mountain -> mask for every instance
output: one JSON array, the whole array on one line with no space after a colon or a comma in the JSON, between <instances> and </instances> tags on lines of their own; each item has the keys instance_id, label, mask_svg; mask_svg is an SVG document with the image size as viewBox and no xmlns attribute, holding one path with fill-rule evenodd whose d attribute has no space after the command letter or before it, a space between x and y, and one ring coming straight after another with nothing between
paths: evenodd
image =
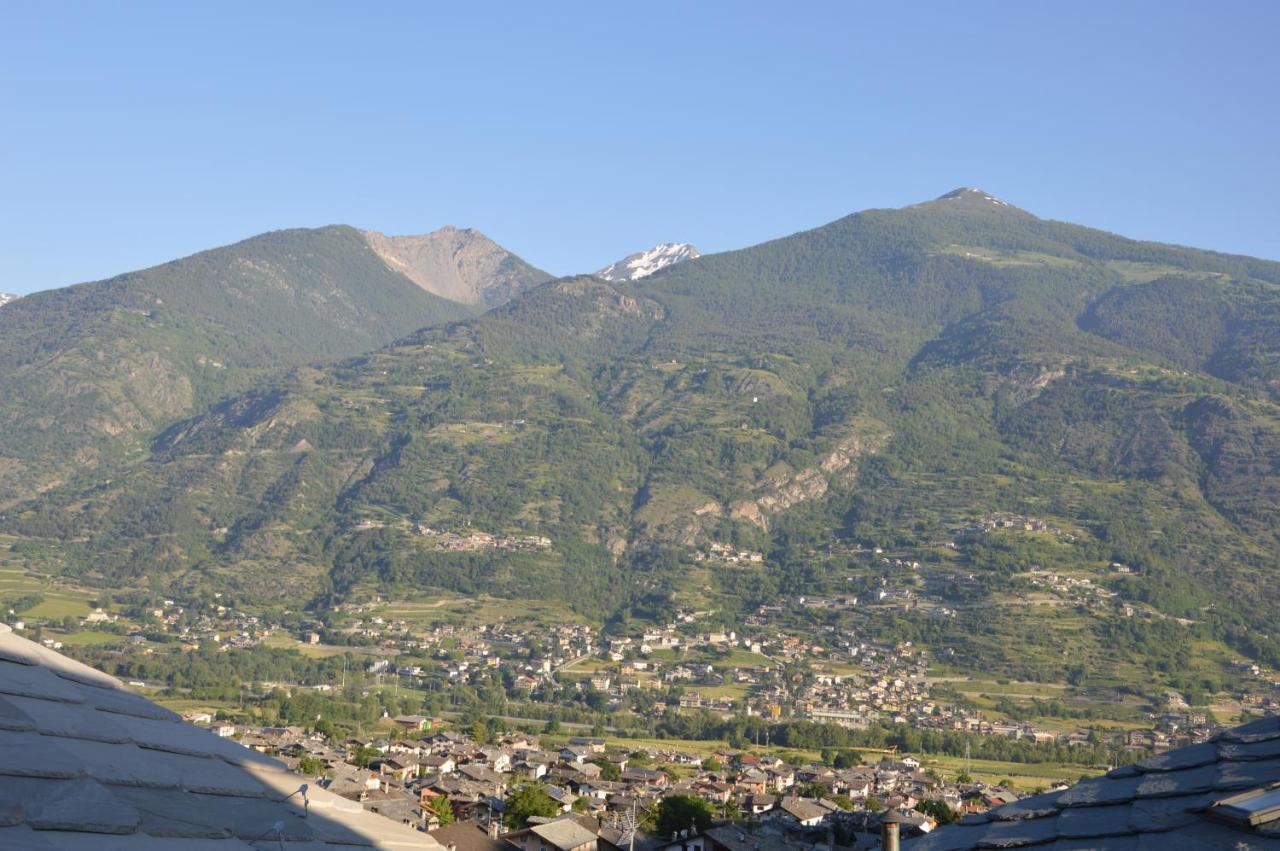
<instances>
[{"instance_id":1,"label":"mountain","mask_svg":"<svg viewBox=\"0 0 1280 851\"><path fill-rule=\"evenodd\" d=\"M1 307L19 298L18 295L8 293L0 292L0 307Z\"/></svg>"},{"instance_id":2,"label":"mountain","mask_svg":"<svg viewBox=\"0 0 1280 851\"><path fill-rule=\"evenodd\" d=\"M156 430L283 370L369 351L423 326L470 317L476 310L471 296L495 299L544 276L473 231L450 231L414 238L383 238L340 225L318 229L279 231L108 280L34 294L7 305L0 315L0 506L58 484L73 471L90 469L143 452ZM443 257L452 249L454 266L435 268L426 261ZM442 297L435 292L453 294L467 303ZM407 260L400 262L391 250L401 250Z\"/></svg>"},{"instance_id":3,"label":"mountain","mask_svg":"<svg viewBox=\"0 0 1280 851\"><path fill-rule=\"evenodd\" d=\"M371 249L390 266L430 293L464 304L487 308L503 303L517 293L550 279L550 275L535 268L475 230L448 227L420 236L388 236L372 231L362 232Z\"/></svg>"},{"instance_id":4,"label":"mountain","mask_svg":"<svg viewBox=\"0 0 1280 851\"><path fill-rule=\"evenodd\" d=\"M1125 238L1037 216L974 188L897 210L870 210L748 249L706 256L624 284L584 275L534 286L481 316L418 331L372 353L259 383L157 433L145 452L103 473L76 477L0 517L26 558L94 583L229 590L241 596L304 603L431 588L563 601L601 618L669 618L676 605L722 612L728 623L786 595L865 597L889 589L911 604L865 622L873 638L926 643L957 668L1056 681L1088 670L1126 683L1145 676L1116 654L1204 684L1189 655L1206 649L1279 663L1277 553L1280 543L1280 263ZM1100 592L1088 602L1048 602L1036 588L1066 570ZM724 550L761 554L740 564L715 558Z\"/></svg>"},{"instance_id":5,"label":"mountain","mask_svg":"<svg viewBox=\"0 0 1280 851\"><path fill-rule=\"evenodd\" d=\"M701 255L693 245L686 243L662 243L650 249L632 254L598 271L596 276L609 281L633 281L649 276L662 269L678 263L697 258Z\"/></svg>"}]
</instances>

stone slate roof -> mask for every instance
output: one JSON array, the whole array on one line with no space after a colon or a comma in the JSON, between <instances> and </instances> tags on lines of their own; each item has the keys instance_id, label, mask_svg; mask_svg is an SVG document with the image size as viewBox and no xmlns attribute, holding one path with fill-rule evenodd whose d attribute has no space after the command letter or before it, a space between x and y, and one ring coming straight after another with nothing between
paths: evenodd
<instances>
[{"instance_id":1,"label":"stone slate roof","mask_svg":"<svg viewBox=\"0 0 1280 851\"><path fill-rule=\"evenodd\" d=\"M969 849L1045 847L1063 851L1070 849L1114 849L1118 851L1208 851L1215 848L1236 851L1280 851L1280 820L1252 830L1211 818L1206 811L1216 802L1239 793L1280 782L1280 718L1270 717L1222 733L1209 742L1171 750L1060 791L1026 798L940 828L923 837L903 842L903 851L965 851Z\"/></svg>"},{"instance_id":2,"label":"stone slate roof","mask_svg":"<svg viewBox=\"0 0 1280 851\"><path fill-rule=\"evenodd\" d=\"M430 831L430 835L443 846L461 851L510 851L514 847L491 837L478 825L468 822L455 822L449 825Z\"/></svg>"},{"instance_id":3,"label":"stone slate roof","mask_svg":"<svg viewBox=\"0 0 1280 851\"><path fill-rule=\"evenodd\" d=\"M0 623L0 848L10 851L50 851L54 849L91 849L95 851L245 851L249 849L303 851L358 847L444 850L433 838L375 814L310 783L306 807L298 791L305 779L286 771L280 762L182 721L180 717L128 690L118 680L20 637Z\"/></svg>"}]
</instances>

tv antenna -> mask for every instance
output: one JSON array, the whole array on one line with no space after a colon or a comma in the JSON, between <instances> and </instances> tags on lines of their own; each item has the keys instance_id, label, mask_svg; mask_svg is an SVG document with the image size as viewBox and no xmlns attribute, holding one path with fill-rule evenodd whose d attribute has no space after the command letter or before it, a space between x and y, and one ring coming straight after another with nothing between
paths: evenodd
<instances>
[{"instance_id":1,"label":"tv antenna","mask_svg":"<svg viewBox=\"0 0 1280 851\"><path fill-rule=\"evenodd\" d=\"M636 801L633 799L630 810L625 810L618 816L618 827L622 833L620 839L620 843L626 843L629 851L634 851L635 837L637 828L636 807Z\"/></svg>"}]
</instances>

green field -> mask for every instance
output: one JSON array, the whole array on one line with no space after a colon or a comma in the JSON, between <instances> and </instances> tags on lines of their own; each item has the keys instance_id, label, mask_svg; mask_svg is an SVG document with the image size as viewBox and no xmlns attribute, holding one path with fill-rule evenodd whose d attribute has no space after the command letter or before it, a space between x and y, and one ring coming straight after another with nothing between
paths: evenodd
<instances>
[{"instance_id":1,"label":"green field","mask_svg":"<svg viewBox=\"0 0 1280 851\"><path fill-rule=\"evenodd\" d=\"M976 780L989 783L996 783L1002 780L1010 780L1015 788L1026 791L1049 786L1059 782L1073 783L1085 776L1095 776L1105 772L1106 766L1088 766L1066 763L1024 763L975 759L967 760L963 757L937 756L920 756L923 768L936 770L945 780L950 780L965 772L968 765L972 777Z\"/></svg>"},{"instance_id":2,"label":"green field","mask_svg":"<svg viewBox=\"0 0 1280 851\"><path fill-rule=\"evenodd\" d=\"M21 613L27 617L59 620L68 616L80 618L88 615L91 610L86 599L82 596L59 592L45 592L45 600L36 606Z\"/></svg>"},{"instance_id":3,"label":"green field","mask_svg":"<svg viewBox=\"0 0 1280 851\"><path fill-rule=\"evenodd\" d=\"M517 624L585 623L584 619L556 601L542 600L525 600L516 605L510 600L485 596L464 597L445 592L434 595L423 595L387 603L355 616L366 619L377 615L388 621L402 620L420 627L436 623L475 626L501 622Z\"/></svg>"},{"instance_id":4,"label":"green field","mask_svg":"<svg viewBox=\"0 0 1280 851\"><path fill-rule=\"evenodd\" d=\"M105 644L120 643L125 641L126 637L114 633L86 630L60 636L56 639L69 646Z\"/></svg>"},{"instance_id":5,"label":"green field","mask_svg":"<svg viewBox=\"0 0 1280 851\"><path fill-rule=\"evenodd\" d=\"M4 553L0 558L0 600L10 600L27 595L41 595L44 599L39 605L25 609L18 613L28 618L61 619L67 616L82 617L90 612L89 600L97 596L97 592L75 588L64 581L41 575L26 572L10 554Z\"/></svg>"}]
</instances>

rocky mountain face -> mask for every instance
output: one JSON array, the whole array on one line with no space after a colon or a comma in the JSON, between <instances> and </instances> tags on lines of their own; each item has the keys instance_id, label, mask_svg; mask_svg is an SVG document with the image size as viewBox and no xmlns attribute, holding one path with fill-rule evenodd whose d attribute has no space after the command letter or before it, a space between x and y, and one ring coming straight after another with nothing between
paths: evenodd
<instances>
[{"instance_id":1,"label":"rocky mountain face","mask_svg":"<svg viewBox=\"0 0 1280 851\"><path fill-rule=\"evenodd\" d=\"M662 243L652 248L632 254L596 272L596 276L609 281L635 281L649 276L660 270L681 262L698 258L700 254L693 245L685 243Z\"/></svg>"},{"instance_id":2,"label":"rocky mountain face","mask_svg":"<svg viewBox=\"0 0 1280 851\"><path fill-rule=\"evenodd\" d=\"M524 290L550 279L550 275L530 265L477 231L447 226L431 233L417 236L388 236L372 231L361 232L370 247L393 270L404 275L427 292L460 303L483 308L489 308L503 303Z\"/></svg>"}]
</instances>

